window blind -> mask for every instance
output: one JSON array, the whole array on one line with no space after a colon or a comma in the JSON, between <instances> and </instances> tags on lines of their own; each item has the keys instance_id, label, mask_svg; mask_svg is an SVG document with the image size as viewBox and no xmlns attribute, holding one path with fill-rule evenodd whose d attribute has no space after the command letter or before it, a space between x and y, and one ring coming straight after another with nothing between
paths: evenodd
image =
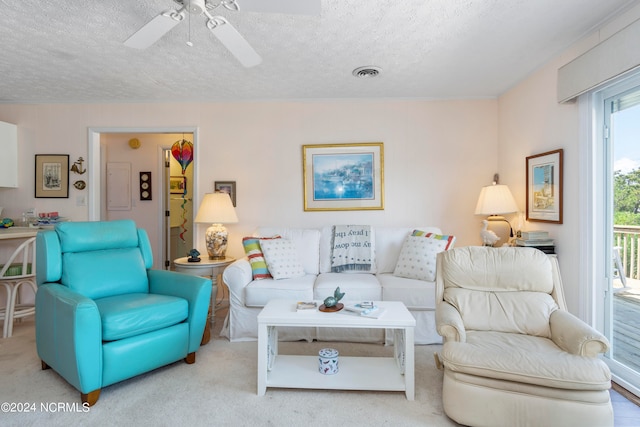
<instances>
[{"instance_id":1,"label":"window blind","mask_svg":"<svg viewBox=\"0 0 640 427\"><path fill-rule=\"evenodd\" d=\"M627 109L635 106L640 104L640 92L638 92L636 88L631 93L623 95L612 102L611 113L613 113Z\"/></svg>"},{"instance_id":2,"label":"window blind","mask_svg":"<svg viewBox=\"0 0 640 427\"><path fill-rule=\"evenodd\" d=\"M580 95L599 86L604 83L640 67L640 20L637 20L562 67L558 71L558 77L557 98L559 102L570 102Z\"/></svg>"}]
</instances>

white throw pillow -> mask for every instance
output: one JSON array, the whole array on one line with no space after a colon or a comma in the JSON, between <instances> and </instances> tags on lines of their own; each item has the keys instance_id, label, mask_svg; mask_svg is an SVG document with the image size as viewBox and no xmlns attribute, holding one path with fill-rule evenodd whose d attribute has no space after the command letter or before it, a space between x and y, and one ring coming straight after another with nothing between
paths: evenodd
<instances>
[{"instance_id":1,"label":"white throw pillow","mask_svg":"<svg viewBox=\"0 0 640 427\"><path fill-rule=\"evenodd\" d=\"M396 276L427 281L434 281L436 274L436 259L437 253L444 251L449 244L449 240L442 240L434 238L419 236L407 236L404 242L393 274Z\"/></svg>"},{"instance_id":2,"label":"white throw pillow","mask_svg":"<svg viewBox=\"0 0 640 427\"><path fill-rule=\"evenodd\" d=\"M304 276L304 270L300 260L297 248L293 241L286 239L275 239L271 240L261 240L260 243L269 272L274 279L284 279Z\"/></svg>"}]
</instances>

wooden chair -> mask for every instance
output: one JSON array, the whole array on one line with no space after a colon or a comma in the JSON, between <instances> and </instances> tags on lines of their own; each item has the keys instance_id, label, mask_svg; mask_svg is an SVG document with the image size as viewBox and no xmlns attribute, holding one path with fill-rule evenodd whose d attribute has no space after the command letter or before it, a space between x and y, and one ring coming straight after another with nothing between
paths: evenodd
<instances>
[{"instance_id":1,"label":"wooden chair","mask_svg":"<svg viewBox=\"0 0 640 427\"><path fill-rule=\"evenodd\" d=\"M613 248L614 276L614 280L618 279L622 285L622 287L617 287L615 281L613 285L614 289L614 293L617 293L627 291L631 287L627 287L626 278L626 273L623 265L621 261L620 252L621 247L616 246Z\"/></svg>"}]
</instances>

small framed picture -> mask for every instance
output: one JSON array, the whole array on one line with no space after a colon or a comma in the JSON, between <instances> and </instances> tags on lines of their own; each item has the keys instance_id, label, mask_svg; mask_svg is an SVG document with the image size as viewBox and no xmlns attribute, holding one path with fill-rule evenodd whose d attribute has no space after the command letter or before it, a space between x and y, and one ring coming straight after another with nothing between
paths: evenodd
<instances>
[{"instance_id":1,"label":"small framed picture","mask_svg":"<svg viewBox=\"0 0 640 427\"><path fill-rule=\"evenodd\" d=\"M69 198L69 155L51 155L35 154L35 198Z\"/></svg>"},{"instance_id":2,"label":"small framed picture","mask_svg":"<svg viewBox=\"0 0 640 427\"><path fill-rule=\"evenodd\" d=\"M229 194L232 201L234 207L236 207L236 181L214 181L214 191L219 192L223 192Z\"/></svg>"},{"instance_id":3,"label":"small framed picture","mask_svg":"<svg viewBox=\"0 0 640 427\"><path fill-rule=\"evenodd\" d=\"M169 186L170 190L170 194L184 194L187 184L187 178L183 176L170 176L170 181Z\"/></svg>"},{"instance_id":4,"label":"small framed picture","mask_svg":"<svg viewBox=\"0 0 640 427\"><path fill-rule=\"evenodd\" d=\"M563 224L563 150L561 149L526 157L526 217L527 221L533 221Z\"/></svg>"}]
</instances>

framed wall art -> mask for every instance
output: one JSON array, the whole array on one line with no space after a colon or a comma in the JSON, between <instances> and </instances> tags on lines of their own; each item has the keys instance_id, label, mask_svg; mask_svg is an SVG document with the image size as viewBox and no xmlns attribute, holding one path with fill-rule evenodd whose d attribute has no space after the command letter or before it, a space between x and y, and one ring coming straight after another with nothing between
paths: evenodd
<instances>
[{"instance_id":1,"label":"framed wall art","mask_svg":"<svg viewBox=\"0 0 640 427\"><path fill-rule=\"evenodd\" d=\"M560 149L526 157L526 217L527 221L535 221L562 224L563 219L563 151L564 150Z\"/></svg>"},{"instance_id":2,"label":"framed wall art","mask_svg":"<svg viewBox=\"0 0 640 427\"><path fill-rule=\"evenodd\" d=\"M35 154L35 198L69 198L69 155Z\"/></svg>"},{"instance_id":3,"label":"framed wall art","mask_svg":"<svg viewBox=\"0 0 640 427\"><path fill-rule=\"evenodd\" d=\"M140 201L152 201L152 175L151 171L140 171L139 174L139 179Z\"/></svg>"},{"instance_id":4,"label":"framed wall art","mask_svg":"<svg viewBox=\"0 0 640 427\"><path fill-rule=\"evenodd\" d=\"M214 181L214 191L219 192L223 192L228 193L232 201L233 206L236 207L236 181Z\"/></svg>"},{"instance_id":5,"label":"framed wall art","mask_svg":"<svg viewBox=\"0 0 640 427\"><path fill-rule=\"evenodd\" d=\"M361 210L384 210L384 163L383 142L368 143L303 145L304 211Z\"/></svg>"},{"instance_id":6,"label":"framed wall art","mask_svg":"<svg viewBox=\"0 0 640 427\"><path fill-rule=\"evenodd\" d=\"M169 186L170 194L184 194L187 184L187 178L184 176L170 176Z\"/></svg>"}]
</instances>

